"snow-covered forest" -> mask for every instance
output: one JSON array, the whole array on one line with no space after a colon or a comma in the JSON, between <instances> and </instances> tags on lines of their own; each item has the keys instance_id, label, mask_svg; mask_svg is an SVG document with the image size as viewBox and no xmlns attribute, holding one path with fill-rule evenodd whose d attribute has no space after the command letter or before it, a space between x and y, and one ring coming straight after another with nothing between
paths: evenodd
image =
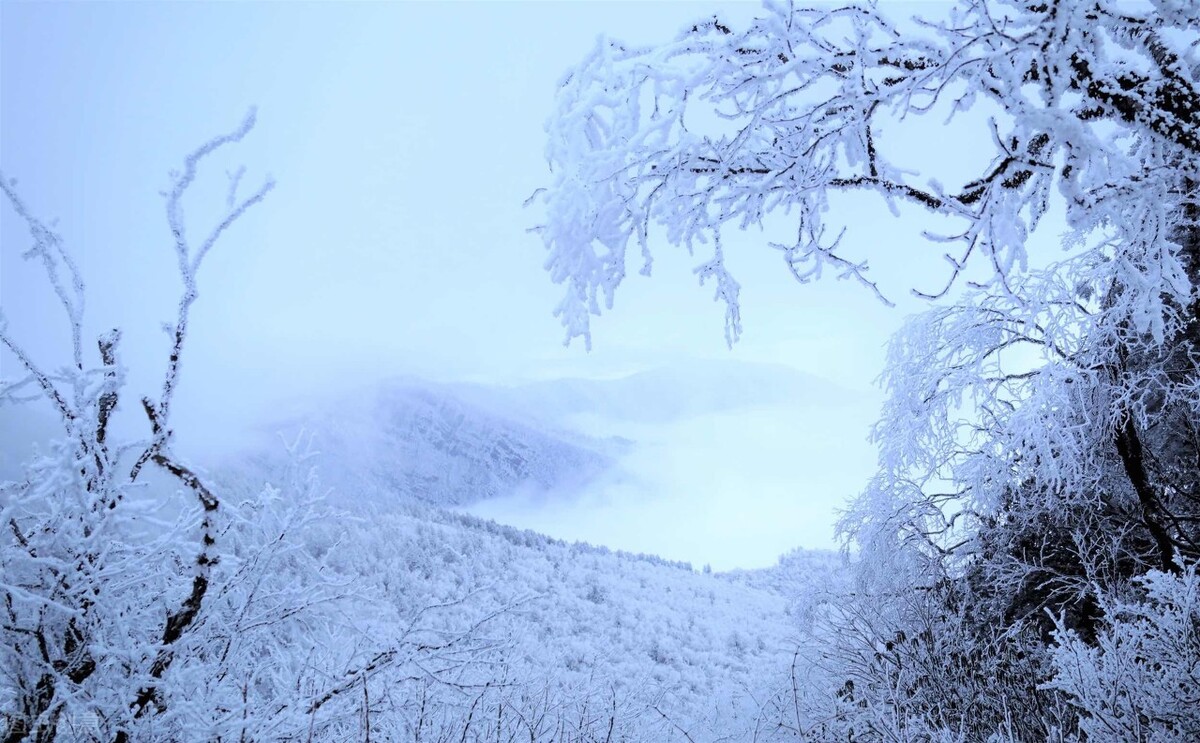
<instances>
[{"instance_id":1,"label":"snow-covered forest","mask_svg":"<svg viewBox=\"0 0 1200 743\"><path fill-rule=\"evenodd\" d=\"M734 359L580 378L557 373L521 383L367 374L256 415L254 431L217 428L206 448L187 437L198 408L238 407L241 393L212 387L188 413L187 385L203 385L206 303L232 276L220 259L254 223L289 186L255 166L255 142L271 134L256 110L178 155L155 214L134 213L161 233L136 251L166 251L170 280L139 274L114 291L171 297L157 346L94 313L95 269L113 263L27 192L20 173L2 170L4 260L22 258L30 288L6 282L0 305L0 741L24 741L689 741L1200 741L1200 7L1186 0L961 0L900 14L891 3L768 4L690 18L680 4L677 34L640 46L602 37L546 92L545 168L534 193L514 191L560 301L541 315L565 330L567 351L603 347L640 270L661 293L646 321L658 329L705 324L659 274L682 251L725 319L704 329L726 342ZM746 502L764 496L764 483L724 459L786 478L796 497L838 501L837 550L814 549L799 536L771 567L726 570L505 525L505 514L558 507L583 493L677 491L675 528L690 528L706 480L719 480ZM910 312L876 370L885 398L870 435L878 464L848 491L818 469L850 467L856 392L784 364L749 363L735 356L756 322L756 277L738 272L744 252L766 253L798 296L840 279L890 313ZM329 347L313 324L288 333L289 345ZM705 448L675 441L695 428L726 429ZM484 326L486 309L468 305L462 337ZM835 324L838 305L787 324ZM348 266L383 272L347 242ZM262 302L237 311L242 325L273 309ZM464 216L487 211L455 196ZM396 332L420 319L397 311Z\"/></svg>"}]
</instances>

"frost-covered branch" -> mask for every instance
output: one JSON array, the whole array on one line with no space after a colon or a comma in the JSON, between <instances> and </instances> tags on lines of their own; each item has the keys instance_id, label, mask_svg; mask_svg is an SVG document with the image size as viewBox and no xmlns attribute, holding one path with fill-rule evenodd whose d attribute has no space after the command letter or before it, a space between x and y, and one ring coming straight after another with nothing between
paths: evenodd
<instances>
[{"instance_id":1,"label":"frost-covered branch","mask_svg":"<svg viewBox=\"0 0 1200 743\"><path fill-rule=\"evenodd\" d=\"M636 241L649 271L652 225L661 226L666 241L693 249L712 240L725 226L761 225L768 214L793 214L805 239L784 254L789 271L801 281L819 276L822 262L834 262L876 294L876 283L865 278L866 259L837 253L837 243L822 240L831 195L844 190L871 190L892 210L902 201L943 216L954 227L951 239L963 244L942 297L976 261L993 274L984 284L1002 288L1026 267L1026 241L1047 208L1054 183L1072 199L1071 219L1086 219L1093 203L1086 195L1110 187L1127 138L1142 132L1154 142L1191 149L1186 140L1195 92L1188 69L1195 50L1179 40L1169 50L1156 31L1167 24L1152 15L1132 16L1108 4L1052 3L1026 9L997 2L964 3L953 18L902 32L873 6L809 10L773 2L741 32L715 18L696 23L671 42L652 49L633 49L607 39L564 78L548 129L553 185L533 198L546 209L539 231L549 252L546 266L554 281L568 286L557 312L570 337L590 337L589 317L610 304L624 278L628 245ZM1004 112L992 124L993 160L978 176L951 190L939 185L935 173L925 173L925 184L891 162L878 134L899 120L957 115L985 99ZM1105 59L1104 79L1136 102L1094 109L1102 93L1079 60ZM1131 35L1150 64L1115 57ZM736 294L721 293L721 300L736 306Z\"/></svg>"},{"instance_id":2,"label":"frost-covered branch","mask_svg":"<svg viewBox=\"0 0 1200 743\"><path fill-rule=\"evenodd\" d=\"M171 404L176 387L191 309L198 296L196 277L203 260L221 235L249 209L261 202L274 187L274 181L268 177L257 191L240 202L236 200L236 185L239 179L233 181L227 203L227 212L200 245L194 248L188 239L182 202L203 161L223 146L239 142L253 129L257 114L252 108L239 127L230 133L216 137L198 148L186 157L182 171L174 174L171 190L165 194L167 222L172 234L178 269L184 290L179 302L176 321L171 329L172 343L160 396L156 402L147 398L142 402L147 412L154 411L150 419L154 429L154 439L134 465L131 476L135 480L144 464L157 456L168 442L171 431L164 423L169 420Z\"/></svg>"},{"instance_id":3,"label":"frost-covered branch","mask_svg":"<svg viewBox=\"0 0 1200 743\"><path fill-rule=\"evenodd\" d=\"M254 124L253 111L236 132L212 140L189 156L167 199L168 222L172 230L184 287L160 401L142 401L151 426L150 441L130 471L120 458L130 445L112 446L110 433L125 375L119 356L120 331L113 330L98 337L94 367L83 356L84 282L60 236L31 214L9 179L0 178L9 205L29 228L35 243L24 257L38 259L71 328L72 362L66 370L52 376L19 344L0 314L0 344L17 359L26 376L0 385L0 402L20 401L21 390L34 386L56 409L66 437L30 467L27 479L18 488L5 486L0 515L12 537L0 550L0 595L6 616L0 627L9 677L4 683L6 724L3 741L50 740L65 734L59 726L63 717L87 714L99 719L114 740L126 740L139 717L165 709L159 689L178 657L179 647L198 624L219 562L219 499L195 471L180 461L170 449L170 402L175 391L190 307L197 297L196 273L205 255L230 226L261 200L273 185L270 180L247 200L230 200L229 211L201 245L192 251L184 233L182 201L202 159L221 146L241 140ZM159 538L131 539L130 487L147 461L155 463L177 479L198 500L199 531L189 569L179 553L188 551L187 513ZM172 572L170 562L182 562L179 572ZM158 563L163 570L145 570Z\"/></svg>"}]
</instances>

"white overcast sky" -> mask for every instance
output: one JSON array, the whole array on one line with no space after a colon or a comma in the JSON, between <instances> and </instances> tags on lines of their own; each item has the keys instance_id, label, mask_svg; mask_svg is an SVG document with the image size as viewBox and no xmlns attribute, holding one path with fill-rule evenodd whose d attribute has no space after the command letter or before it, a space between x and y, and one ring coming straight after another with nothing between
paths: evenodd
<instances>
[{"instance_id":1,"label":"white overcast sky","mask_svg":"<svg viewBox=\"0 0 1200 743\"><path fill-rule=\"evenodd\" d=\"M190 221L198 230L224 187L224 169L246 164L248 187L270 173L279 187L219 244L205 267L176 414L180 433L213 438L227 426L260 416L280 398L349 387L403 371L437 379L504 381L562 376L603 376L691 358L726 358L783 363L829 379L869 401L883 359L883 343L915 301L890 310L848 282L799 287L754 234L731 239L730 262L743 286L745 338L732 352L724 346L721 306L691 276L692 258L660 248L653 278L632 277L618 295L616 310L596 322L594 352L562 345L562 332L551 312L561 292L543 273L541 242L525 230L540 217L521 203L547 180L543 124L552 111L555 83L603 34L640 44L666 40L697 17L747 18L756 4L527 2L517 3L6 3L0 4L0 165L36 214L60 218L59 229L79 257L88 283L92 330L121 326L134 390L158 374L167 343L159 324L171 318L178 290L159 192L187 150L237 124L251 104L260 110L257 130L207 171L207 188L195 193ZM876 202L847 203L848 240L870 254L885 290L902 299L910 286L933 287L938 250L920 243L918 225L893 218ZM7 206L0 214L0 298L14 330L43 359L62 347L66 332L35 271L17 256L30 243ZM971 144L939 136L939 163L970 161ZM903 152L910 134L899 130L894 141Z\"/></svg>"}]
</instances>

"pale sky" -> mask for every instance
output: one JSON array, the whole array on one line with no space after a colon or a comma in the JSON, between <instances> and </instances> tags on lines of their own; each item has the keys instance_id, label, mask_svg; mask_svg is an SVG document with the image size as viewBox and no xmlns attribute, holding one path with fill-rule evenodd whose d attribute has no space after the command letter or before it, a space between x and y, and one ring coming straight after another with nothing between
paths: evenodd
<instances>
[{"instance_id":1,"label":"pale sky","mask_svg":"<svg viewBox=\"0 0 1200 743\"><path fill-rule=\"evenodd\" d=\"M743 286L744 339L732 352L724 344L721 308L690 274L694 259L660 245L653 278L632 277L618 295L616 309L594 323L594 351L562 346L562 332L551 312L561 293L544 274L540 239L526 231L541 216L521 203L548 180L542 124L551 113L556 82L603 34L639 44L665 40L698 17L746 18L757 4L532 2L510 3L5 3L0 6L0 166L36 214L55 219L88 280L91 330L122 326L131 386L139 394L159 374L167 343L159 324L173 317L177 281L159 192L184 154L213 135L233 129L252 104L260 111L256 131L210 166L188 221L200 229L224 190L224 171L245 163L247 187L271 174L279 187L217 246L203 270L177 406L177 428L183 440L200 446L226 429L268 415L278 400L339 391L404 371L439 380L514 381L562 376L603 376L696 357L784 363L851 389L857 409L874 404L884 342L906 313L922 306L904 297L909 287L931 288L928 267L939 265L938 249L922 245L912 219L894 219L875 201L841 201L850 244L868 250L882 285L902 306L890 310L848 282L797 286L761 237L729 237L730 266ZM30 241L6 205L0 213L0 298L14 330L43 360L64 346L65 329L35 269L18 258ZM942 137L937 149L940 165L970 159L970 144ZM744 519L778 519L778 513L739 504ZM894 134L902 152L915 131Z\"/></svg>"}]
</instances>

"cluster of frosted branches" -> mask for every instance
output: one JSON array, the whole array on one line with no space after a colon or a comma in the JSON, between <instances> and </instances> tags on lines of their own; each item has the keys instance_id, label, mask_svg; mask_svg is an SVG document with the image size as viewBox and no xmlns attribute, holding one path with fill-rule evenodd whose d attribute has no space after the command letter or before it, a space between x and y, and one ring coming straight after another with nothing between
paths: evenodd
<instances>
[{"instance_id":1,"label":"cluster of frosted branches","mask_svg":"<svg viewBox=\"0 0 1200 743\"><path fill-rule=\"evenodd\" d=\"M567 289L556 311L570 339L590 336L592 318L610 305L625 277L628 251L635 244L649 273L654 242L717 248L701 270L736 288L720 248L723 231L787 222L797 239L774 247L801 284L832 272L884 297L868 267L869 252L851 253L834 196L846 191L873 192L887 209L941 224L905 249L943 252L948 268L921 297L936 301L892 340L883 377L889 397L873 435L880 448L880 471L847 511L840 529L860 558L857 591L831 609L837 673L860 687L838 690L835 716L851 735L912 736L918 728L983 738L1003 727L1009 736L1064 734L1048 713L1035 733L1006 709L1009 703L1063 704L1062 697L1014 686L998 698L926 697L936 679L974 676L935 646L978 655L979 662L1046 675L1045 638L1057 630L1094 642L1109 594L1138 590L1149 570L1178 577L1200 558L1200 207L1200 11L1193 3L1159 0L1134 5L1110 0L962 0L940 16L894 25L874 2L810 9L772 1L742 29L715 16L690 25L669 44L638 50L605 39L563 80L548 131L552 184L534 197L546 210L541 226L550 276ZM934 148L943 131L964 131L990 157L972 176L951 184L931 166L916 174L894 164L912 154L889 151L889 127L923 128ZM1070 231L1064 237L1035 232L1050 208L1062 207ZM888 624L855 647L852 634L864 610ZM737 291L724 291L730 341L740 326ZM1163 620L1145 633L1170 631L1171 614L1150 602L1138 610ZM1091 704L1065 680L1078 708ZM1136 696L1137 690L1110 684L1106 690ZM891 671L916 662L916 676ZM921 627L920 651L910 637Z\"/></svg>"},{"instance_id":2,"label":"cluster of frosted branches","mask_svg":"<svg viewBox=\"0 0 1200 743\"><path fill-rule=\"evenodd\" d=\"M97 338L98 364L92 366L83 350L85 284L61 237L31 212L8 179L0 178L6 200L34 239L24 258L39 261L54 294L65 313L72 344L70 366L49 373L12 334L0 314L0 343L16 360L21 376L0 381L0 403L22 402L32 390L52 405L62 426L62 438L28 468L25 479L1 486L0 519L8 536L0 547L3 653L6 675L1 687L6 718L5 740L53 740L67 720L91 720L90 736L102 731L121 741L138 721L161 710L160 686L176 660L176 652L197 625L218 561L220 499L171 450L169 416L186 334L188 312L196 297L196 274L210 249L226 229L273 188L270 179L250 197L239 201L231 188L227 214L201 245L193 246L186 237L182 201L201 161L217 149L241 140L255 124L252 111L236 131L213 139L190 155L167 196L167 213L184 287L160 399L142 401L151 429L150 439L113 445L108 434L125 375L118 356L119 331L113 330ZM157 511L171 506L131 497L133 485L146 463L154 463L178 480L195 500L194 511L148 536L141 525L158 521ZM176 565L161 571L146 567Z\"/></svg>"},{"instance_id":3,"label":"cluster of frosted branches","mask_svg":"<svg viewBox=\"0 0 1200 743\"><path fill-rule=\"evenodd\" d=\"M548 129L553 185L536 197L546 207L542 233L551 277L567 288L557 311L569 336L590 339L590 318L610 304L626 273L627 249L636 242L650 271L652 235L692 250L701 243L715 248L699 271L736 290L717 292L729 307L727 335L735 340L740 324L737 284L725 269L721 230L762 224L769 213L793 218L798 240L780 248L788 271L803 283L830 271L877 290L865 256L844 254L828 206L832 193L850 190L875 192L887 206L912 204L945 219L943 234L912 241L913 252L941 244L950 268L937 298L959 285L966 299L918 320L894 342L886 378L893 397L879 431L885 470L915 483L950 478L983 494L982 481L1034 475L1053 487L1088 487L1094 436L1130 416L1146 426L1145 399L1188 394L1196 382L1166 369L1195 359L1159 353L1194 324L1195 188L1200 155L1195 12L1181 4L1159 3L1139 14L1110 2L1023 3L976 0L959 4L947 18L897 27L871 4L809 10L772 2L742 31L713 18L688 27L672 43L636 50L605 39L563 81ZM929 172L920 178L893 165L879 135L898 120L928 119L931 133L975 106L993 113L985 131L992 160L976 177L951 189ZM1067 210L1070 258L1045 269L1029 269L1028 242L1056 192ZM1114 348L1127 357L1162 356L1141 368L1112 368ZM1047 415L1069 422L1047 426Z\"/></svg>"}]
</instances>

